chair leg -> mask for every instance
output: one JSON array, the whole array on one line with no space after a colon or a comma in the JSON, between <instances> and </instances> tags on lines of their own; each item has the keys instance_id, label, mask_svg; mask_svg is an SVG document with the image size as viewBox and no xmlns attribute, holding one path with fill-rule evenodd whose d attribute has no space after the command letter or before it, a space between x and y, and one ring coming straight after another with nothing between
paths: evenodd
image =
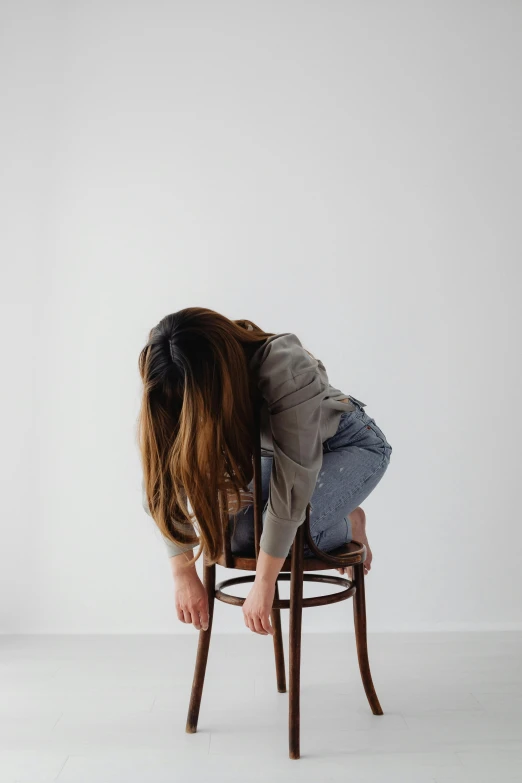
<instances>
[{"instance_id":1,"label":"chair leg","mask_svg":"<svg viewBox=\"0 0 522 783\"><path fill-rule=\"evenodd\" d=\"M291 565L289 637L290 645L289 690L289 755L291 759L300 759L300 672L303 587L303 524L298 529L292 546Z\"/></svg>"},{"instance_id":2,"label":"chair leg","mask_svg":"<svg viewBox=\"0 0 522 783\"><path fill-rule=\"evenodd\" d=\"M199 635L197 655L190 702L187 719L186 728L186 733L195 733L197 730L197 726L204 682L206 668L212 628L215 593L215 564L209 565L205 562L204 569L204 583L208 599L209 613L209 622L207 630L200 630Z\"/></svg>"},{"instance_id":3,"label":"chair leg","mask_svg":"<svg viewBox=\"0 0 522 783\"><path fill-rule=\"evenodd\" d=\"M383 712L376 693L372 680L368 656L364 578L364 568L363 564L354 565L354 578L356 589L353 599L353 603L355 634L359 666L363 684L369 704L374 715L382 715Z\"/></svg>"},{"instance_id":4,"label":"chair leg","mask_svg":"<svg viewBox=\"0 0 522 783\"><path fill-rule=\"evenodd\" d=\"M273 638L275 659L277 687L279 693L286 693L286 681L284 655L281 624L280 608L272 608L271 615L271 619L274 630L274 634ZM276 582L274 599L277 600L279 597L278 583Z\"/></svg>"}]
</instances>

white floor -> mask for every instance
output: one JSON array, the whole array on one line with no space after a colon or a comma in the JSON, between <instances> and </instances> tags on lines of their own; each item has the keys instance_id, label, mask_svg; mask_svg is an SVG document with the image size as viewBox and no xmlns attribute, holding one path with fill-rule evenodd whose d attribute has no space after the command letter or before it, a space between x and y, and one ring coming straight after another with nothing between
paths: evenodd
<instances>
[{"instance_id":1,"label":"white floor","mask_svg":"<svg viewBox=\"0 0 522 783\"><path fill-rule=\"evenodd\" d=\"M385 715L372 716L360 682L353 635L309 634L303 636L301 760L288 760L287 731L287 696L276 692L271 638L245 633L236 636L214 635L211 647L198 733L190 736L184 732L197 638L196 633L186 636L51 636L0 636L0 783L36 783L56 780L60 783L150 783L204 781L315 781L375 781L379 783L522 782L522 633L372 634L368 639L374 680Z\"/></svg>"}]
</instances>

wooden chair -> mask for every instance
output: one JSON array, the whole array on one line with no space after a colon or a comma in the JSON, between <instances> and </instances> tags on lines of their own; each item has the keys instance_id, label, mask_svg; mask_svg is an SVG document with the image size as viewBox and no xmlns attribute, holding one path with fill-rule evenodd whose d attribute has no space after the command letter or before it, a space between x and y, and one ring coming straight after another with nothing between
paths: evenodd
<instances>
[{"instance_id":1,"label":"wooden chair","mask_svg":"<svg viewBox=\"0 0 522 783\"><path fill-rule=\"evenodd\" d=\"M300 759L300 668L302 609L335 603L353 597L353 606L356 644L361 678L373 715L383 714L372 680L368 657L363 563L366 557L366 547L361 543L354 541L325 553L315 545L310 532L310 504L307 505L305 521L298 528L289 556L285 561L278 577L278 581L290 581L290 599L280 599L277 582L271 614L271 621L275 632L273 637L277 687L280 693L286 693L286 683L280 609L290 608L289 637L289 755L291 759ZM186 727L188 733L196 733L212 628L214 603L215 599L240 607L246 599L225 593L225 588L242 583L254 582L255 574L226 579L216 585L216 564L209 564L204 558L204 582L209 602L209 622L207 631L199 631L198 649ZM254 514L255 558L232 555L229 528L229 516L225 508L221 509L225 535L225 549L217 563L224 567L255 572L262 529L262 498L260 437L255 444L253 457L254 479ZM344 588L338 592L314 597L303 598L303 581L332 584ZM353 580L338 576L308 573L352 565ZM314 557L304 557L305 539ZM259 433L259 409L256 408L256 421Z\"/></svg>"}]
</instances>

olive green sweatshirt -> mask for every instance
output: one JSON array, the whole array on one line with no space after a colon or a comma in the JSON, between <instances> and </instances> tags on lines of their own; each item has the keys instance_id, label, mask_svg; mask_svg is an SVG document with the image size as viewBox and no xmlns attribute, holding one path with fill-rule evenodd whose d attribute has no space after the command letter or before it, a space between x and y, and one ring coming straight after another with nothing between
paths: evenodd
<instances>
[{"instance_id":1,"label":"olive green sweatshirt","mask_svg":"<svg viewBox=\"0 0 522 783\"><path fill-rule=\"evenodd\" d=\"M294 333L281 333L270 337L256 350L250 361L250 369L254 373L263 399L260 414L261 454L274 457L269 487L269 497L262 514L263 525L260 546L263 551L275 557L286 557L299 526L305 519L306 508L314 491L323 460L323 442L336 433L341 413L353 410L355 406L345 393L331 385L323 363L309 354ZM191 548L187 545L180 547L164 537L168 556L175 556ZM143 507L150 514L145 493L143 489Z\"/></svg>"}]
</instances>

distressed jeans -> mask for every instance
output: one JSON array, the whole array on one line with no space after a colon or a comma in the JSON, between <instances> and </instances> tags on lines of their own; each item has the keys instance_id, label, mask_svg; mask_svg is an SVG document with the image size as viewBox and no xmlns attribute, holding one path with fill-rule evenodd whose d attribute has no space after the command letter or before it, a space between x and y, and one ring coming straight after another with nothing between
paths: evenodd
<instances>
[{"instance_id":1,"label":"distressed jeans","mask_svg":"<svg viewBox=\"0 0 522 783\"><path fill-rule=\"evenodd\" d=\"M383 432L364 410L365 404L348 394L355 406L355 410L341 413L337 433L323 442L323 462L310 503L310 528L313 541L322 551L328 551L352 540L351 524L348 515L364 501L380 481L389 465L392 449ZM232 554L254 557L254 537L253 504L247 506L236 515L229 518ZM273 460L273 456L261 456L261 466L263 507L268 500L270 478ZM305 545L305 557L312 556L309 547ZM253 491L253 480L248 486Z\"/></svg>"}]
</instances>

